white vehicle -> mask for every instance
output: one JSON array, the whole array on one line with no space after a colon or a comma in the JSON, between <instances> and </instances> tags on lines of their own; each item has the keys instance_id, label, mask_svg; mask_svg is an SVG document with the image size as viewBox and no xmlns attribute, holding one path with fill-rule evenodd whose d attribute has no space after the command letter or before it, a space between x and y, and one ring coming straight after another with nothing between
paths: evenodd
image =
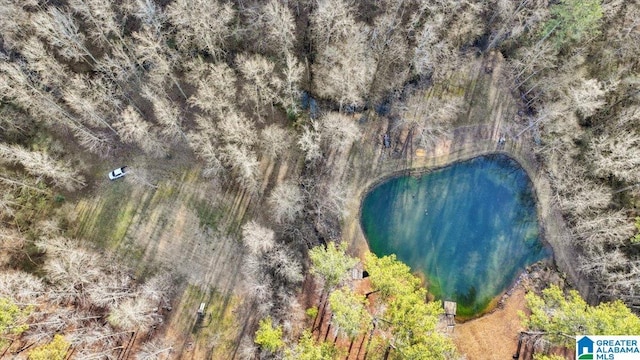
<instances>
[{"instance_id":1,"label":"white vehicle","mask_svg":"<svg viewBox=\"0 0 640 360\"><path fill-rule=\"evenodd\" d=\"M108 174L108 176L110 180L114 180L125 176L126 173L125 170L127 166L123 166L112 171Z\"/></svg>"}]
</instances>

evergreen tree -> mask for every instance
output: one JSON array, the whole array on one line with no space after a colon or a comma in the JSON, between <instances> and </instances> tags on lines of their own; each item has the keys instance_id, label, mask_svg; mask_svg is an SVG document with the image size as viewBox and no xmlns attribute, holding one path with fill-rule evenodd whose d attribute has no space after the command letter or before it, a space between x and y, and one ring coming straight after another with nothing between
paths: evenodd
<instances>
[{"instance_id":1,"label":"evergreen tree","mask_svg":"<svg viewBox=\"0 0 640 360\"><path fill-rule=\"evenodd\" d=\"M311 333L306 329L297 343L290 349L285 350L284 360L334 360L339 358L340 354L334 345L326 342L318 343L314 341Z\"/></svg>"},{"instance_id":2,"label":"evergreen tree","mask_svg":"<svg viewBox=\"0 0 640 360\"><path fill-rule=\"evenodd\" d=\"M597 35L599 32L599 23L603 15L601 1L597 0L563 0L550 8L552 19L547 22L543 28L544 36L552 35L557 46L561 47L570 43L577 42L590 35Z\"/></svg>"},{"instance_id":3,"label":"evergreen tree","mask_svg":"<svg viewBox=\"0 0 640 360\"><path fill-rule=\"evenodd\" d=\"M255 338L255 343L259 345L261 348L273 353L277 351L283 347L284 343L282 339L283 333L282 326L273 326L271 317L266 317L260 321L258 330L256 331Z\"/></svg>"},{"instance_id":4,"label":"evergreen tree","mask_svg":"<svg viewBox=\"0 0 640 360\"><path fill-rule=\"evenodd\" d=\"M309 254L312 264L311 270L312 274L319 276L325 280L325 290L329 290L336 287L347 278L349 269L353 268L358 260L349 256L345 253L347 246L346 242L339 246L334 243L329 243L326 248L320 245L310 250Z\"/></svg>"},{"instance_id":5,"label":"evergreen tree","mask_svg":"<svg viewBox=\"0 0 640 360\"><path fill-rule=\"evenodd\" d=\"M62 335L56 334L51 342L47 344L39 346L30 351L29 356L29 360L65 360L67 352L70 346L70 344Z\"/></svg>"},{"instance_id":6,"label":"evergreen tree","mask_svg":"<svg viewBox=\"0 0 640 360\"><path fill-rule=\"evenodd\" d=\"M364 295L359 295L355 293L347 287L333 291L329 297L329 302L332 315L332 323L336 332L345 334L350 340L354 340L357 336L364 332L371 323L371 316L367 311L366 307L368 303Z\"/></svg>"},{"instance_id":7,"label":"evergreen tree","mask_svg":"<svg viewBox=\"0 0 640 360\"><path fill-rule=\"evenodd\" d=\"M0 298L0 348L4 346L6 340L4 336L9 334L18 335L28 329L28 325L26 325L24 321L28 311L22 309L16 304L9 300L4 298Z\"/></svg>"},{"instance_id":8,"label":"evergreen tree","mask_svg":"<svg viewBox=\"0 0 640 360\"><path fill-rule=\"evenodd\" d=\"M577 291L571 289L566 296L559 287L553 285L543 291L541 297L532 292L528 293L525 298L528 307L531 311L530 317L524 321L524 325L533 331L543 331L547 333L550 340L554 343L562 346L575 347L574 335L582 334L601 335L632 335L640 333L640 319L635 315L619 300L612 302L604 302L596 306L590 306L581 298Z\"/></svg>"}]
</instances>

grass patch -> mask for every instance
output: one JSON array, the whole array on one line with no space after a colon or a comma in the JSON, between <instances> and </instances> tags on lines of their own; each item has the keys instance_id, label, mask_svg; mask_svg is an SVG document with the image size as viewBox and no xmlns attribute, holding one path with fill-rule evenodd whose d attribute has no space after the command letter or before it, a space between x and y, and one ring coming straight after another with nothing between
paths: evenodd
<instances>
[{"instance_id":1,"label":"grass patch","mask_svg":"<svg viewBox=\"0 0 640 360\"><path fill-rule=\"evenodd\" d=\"M40 220L48 218L52 208L57 205L52 200L51 195L47 191L46 186L42 183L35 185L34 189L23 187L17 193L13 194L14 198L14 202L18 205L14 217L15 222L19 228L26 229L30 232L34 230L32 226ZM43 192L36 191L35 188L42 189Z\"/></svg>"},{"instance_id":2,"label":"grass patch","mask_svg":"<svg viewBox=\"0 0 640 360\"><path fill-rule=\"evenodd\" d=\"M211 354L210 358L227 358L235 347L235 343L240 326L234 314L234 310L241 302L240 298L233 295L221 293L215 290L204 290L197 286L188 285L183 295L179 317L179 327L185 330L189 329L198 347L204 348L207 354ZM202 302L206 303L204 316L198 320L196 313Z\"/></svg>"},{"instance_id":3,"label":"grass patch","mask_svg":"<svg viewBox=\"0 0 640 360\"><path fill-rule=\"evenodd\" d=\"M161 182L157 187L151 200L151 204L155 205L163 201L171 199L175 197L176 193L176 188L174 184L170 182Z\"/></svg>"},{"instance_id":4,"label":"grass patch","mask_svg":"<svg viewBox=\"0 0 640 360\"><path fill-rule=\"evenodd\" d=\"M118 248L118 252L124 259L128 260L128 263L134 265L138 271L145 270L153 264L141 263L141 261L144 257L145 253L145 249L138 245L136 245L134 239L127 238L121 242ZM146 271L136 274L140 277L142 277Z\"/></svg>"},{"instance_id":5,"label":"grass patch","mask_svg":"<svg viewBox=\"0 0 640 360\"><path fill-rule=\"evenodd\" d=\"M115 222L115 227L110 237L111 243L110 245L113 245L118 242L125 237L128 228L136 212L137 208L136 204L128 201L125 206L117 215Z\"/></svg>"},{"instance_id":6,"label":"grass patch","mask_svg":"<svg viewBox=\"0 0 640 360\"><path fill-rule=\"evenodd\" d=\"M84 210L75 233L79 237L89 240L102 247L109 248L116 246L119 241L123 239L134 215L137 209L138 199L133 192L128 184L121 182L114 182L106 190L104 194L97 199L90 199L84 200L85 204L79 204Z\"/></svg>"},{"instance_id":7,"label":"grass patch","mask_svg":"<svg viewBox=\"0 0 640 360\"><path fill-rule=\"evenodd\" d=\"M224 209L219 206L212 206L204 200L199 200L194 203L193 207L196 212L199 219L199 227L208 227L213 230L217 230L223 217L225 213Z\"/></svg>"}]
</instances>

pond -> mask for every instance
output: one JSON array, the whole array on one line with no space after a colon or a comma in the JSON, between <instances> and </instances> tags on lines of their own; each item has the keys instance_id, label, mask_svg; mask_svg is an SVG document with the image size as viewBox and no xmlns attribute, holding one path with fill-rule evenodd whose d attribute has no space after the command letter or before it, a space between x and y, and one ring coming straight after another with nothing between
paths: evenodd
<instances>
[{"instance_id":1,"label":"pond","mask_svg":"<svg viewBox=\"0 0 640 360\"><path fill-rule=\"evenodd\" d=\"M429 292L440 299L453 300L458 303L458 315L468 318L485 311L492 301L508 287L525 267L549 255L550 251L540 242L535 196L530 179L517 162L506 156L497 154L479 157L426 173L419 177L403 176L390 179L376 186L364 198L361 211L361 224L372 252L379 256L394 254L414 271L424 275Z\"/></svg>"}]
</instances>

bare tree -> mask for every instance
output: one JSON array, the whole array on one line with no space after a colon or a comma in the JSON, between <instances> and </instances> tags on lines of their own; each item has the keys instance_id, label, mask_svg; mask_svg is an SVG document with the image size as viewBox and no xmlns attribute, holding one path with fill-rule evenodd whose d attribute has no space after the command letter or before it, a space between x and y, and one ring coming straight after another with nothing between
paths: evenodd
<instances>
[{"instance_id":1,"label":"bare tree","mask_svg":"<svg viewBox=\"0 0 640 360\"><path fill-rule=\"evenodd\" d=\"M14 163L18 163L23 166L26 171L35 176L44 176L50 180L57 186L63 187L69 190L77 189L86 185L82 176L77 173L70 165L52 159L48 154L41 152L30 151L18 145L8 145L0 144L0 159Z\"/></svg>"},{"instance_id":2,"label":"bare tree","mask_svg":"<svg viewBox=\"0 0 640 360\"><path fill-rule=\"evenodd\" d=\"M111 277L100 279L100 282L96 284L88 284L94 286L87 286L86 292L88 297L88 301L93 305L108 309L113 309L119 307L121 303L126 302L134 295L132 289L128 286L132 286L127 279L109 276ZM125 282L120 283L118 280L125 280Z\"/></svg>"},{"instance_id":3,"label":"bare tree","mask_svg":"<svg viewBox=\"0 0 640 360\"><path fill-rule=\"evenodd\" d=\"M302 150L305 154L305 160L309 162L313 162L319 159L323 156L320 144L321 139L320 135L318 122L311 120L309 126L304 126L301 134L299 139L297 143Z\"/></svg>"},{"instance_id":4,"label":"bare tree","mask_svg":"<svg viewBox=\"0 0 640 360\"><path fill-rule=\"evenodd\" d=\"M144 65L149 83L159 90L162 90L167 83L171 82L179 91L186 100L187 98L174 71L180 63L180 54L165 45L164 35L160 31L151 26L147 26L132 35L135 40L134 54L137 62ZM145 0L151 2L151 0Z\"/></svg>"},{"instance_id":5,"label":"bare tree","mask_svg":"<svg viewBox=\"0 0 640 360\"><path fill-rule=\"evenodd\" d=\"M35 124L35 119L32 118L25 113L11 107L5 106L0 109L0 129L2 132L5 139L11 138L15 134L25 135Z\"/></svg>"},{"instance_id":6,"label":"bare tree","mask_svg":"<svg viewBox=\"0 0 640 360\"><path fill-rule=\"evenodd\" d=\"M155 133L152 129L151 124L143 120L137 111L131 106L127 106L122 113L122 120L112 125L117 131L123 141L136 144L142 148L147 154L157 157L163 157L166 153L163 143L158 139Z\"/></svg>"},{"instance_id":7,"label":"bare tree","mask_svg":"<svg viewBox=\"0 0 640 360\"><path fill-rule=\"evenodd\" d=\"M24 334L25 340L33 343L37 343L50 340L52 334L61 332L74 321L71 320L75 317L73 309L69 308L61 308L54 312L42 311L36 311L30 314L29 321L29 329Z\"/></svg>"},{"instance_id":8,"label":"bare tree","mask_svg":"<svg viewBox=\"0 0 640 360\"><path fill-rule=\"evenodd\" d=\"M25 306L33 306L29 320L29 329L24 335L24 341L36 343L46 341L55 333L64 333L73 346L76 356L91 358L116 358L120 353L125 341L129 341L132 329L145 332L163 320L157 311L159 306L166 306L172 293L173 285L170 275L164 273L151 278L143 285L136 284L128 274L129 270L125 267L85 249L80 248L78 242L61 237L51 237L41 236L35 245L45 252L44 275L45 282L29 274L18 272L7 272L0 274L0 296L7 297L18 300ZM104 326L105 308L109 314L107 319L113 326Z\"/></svg>"},{"instance_id":9,"label":"bare tree","mask_svg":"<svg viewBox=\"0 0 640 360\"><path fill-rule=\"evenodd\" d=\"M218 135L223 142L241 145L250 148L257 142L257 132L254 127L253 124L240 113L236 111L233 111L226 114L220 120L217 125L219 131Z\"/></svg>"},{"instance_id":10,"label":"bare tree","mask_svg":"<svg viewBox=\"0 0 640 360\"><path fill-rule=\"evenodd\" d=\"M348 150L354 141L358 140L361 136L360 130L353 118L337 112L329 112L320 119L320 132L322 141L329 149L337 151L343 151Z\"/></svg>"},{"instance_id":11,"label":"bare tree","mask_svg":"<svg viewBox=\"0 0 640 360\"><path fill-rule=\"evenodd\" d=\"M556 66L558 61L557 53L556 50L552 44L548 42L541 42L535 45L537 46L519 48L515 55L514 59L510 63L514 68L514 77L517 81L516 85L521 85L534 76L538 74L542 74L547 70Z\"/></svg>"},{"instance_id":12,"label":"bare tree","mask_svg":"<svg viewBox=\"0 0 640 360\"><path fill-rule=\"evenodd\" d=\"M92 25L88 30L89 38L94 42L106 47L111 44L110 36L115 36L122 40L123 31L123 27L119 25L116 13L113 8L111 3L107 2L92 0L70 0L68 3L71 9Z\"/></svg>"},{"instance_id":13,"label":"bare tree","mask_svg":"<svg viewBox=\"0 0 640 360\"><path fill-rule=\"evenodd\" d=\"M149 300L160 304L163 306L168 306L169 302L175 291L175 284L173 276L170 272L164 271L150 278L140 287L139 291L140 295Z\"/></svg>"},{"instance_id":14,"label":"bare tree","mask_svg":"<svg viewBox=\"0 0 640 360\"><path fill-rule=\"evenodd\" d=\"M270 251L267 255L269 265L275 272L275 274L283 280L289 283L294 284L300 283L304 278L301 264L291 252L289 249L282 247L277 247Z\"/></svg>"},{"instance_id":15,"label":"bare tree","mask_svg":"<svg viewBox=\"0 0 640 360\"><path fill-rule=\"evenodd\" d=\"M566 191L562 192L559 200L561 209L571 214L575 217L581 217L601 211L607 207L611 200L611 195L609 190L601 184L585 179L577 177L568 177L563 180Z\"/></svg>"},{"instance_id":16,"label":"bare tree","mask_svg":"<svg viewBox=\"0 0 640 360\"><path fill-rule=\"evenodd\" d=\"M166 15L159 5L157 5L154 0L125 0L123 3L123 9L140 19L144 25L150 29L153 32L154 36L160 35L162 31L162 28L166 19Z\"/></svg>"},{"instance_id":17,"label":"bare tree","mask_svg":"<svg viewBox=\"0 0 640 360\"><path fill-rule=\"evenodd\" d=\"M275 246L275 234L273 230L262 226L253 220L242 226L242 237L244 245L252 255L256 256L269 251Z\"/></svg>"},{"instance_id":18,"label":"bare tree","mask_svg":"<svg viewBox=\"0 0 640 360\"><path fill-rule=\"evenodd\" d=\"M226 2L222 4L216 0L176 0L167 7L167 15L170 21L177 29L177 44L185 52L193 49L206 52L216 59L220 59L224 53L224 44L226 39L232 34L231 23L235 17L235 11L230 3ZM193 10L198 8L198 12Z\"/></svg>"},{"instance_id":19,"label":"bare tree","mask_svg":"<svg viewBox=\"0 0 640 360\"><path fill-rule=\"evenodd\" d=\"M166 94L158 93L146 86L143 86L142 91L143 96L152 103L156 119L161 126L161 130L159 132L163 139L175 143L181 138L186 140L186 135L183 130L183 116L179 106L170 99Z\"/></svg>"},{"instance_id":20,"label":"bare tree","mask_svg":"<svg viewBox=\"0 0 640 360\"><path fill-rule=\"evenodd\" d=\"M487 11L483 2L468 2L460 3L454 2L457 6L452 12L447 14L452 18L447 28L446 35L456 49L466 44L470 44L486 32L482 18L483 14Z\"/></svg>"},{"instance_id":21,"label":"bare tree","mask_svg":"<svg viewBox=\"0 0 640 360\"><path fill-rule=\"evenodd\" d=\"M640 7L636 4L630 4L620 1L613 1L601 4L607 21L615 21L617 26L607 26L602 29L608 46L602 46L598 54L600 63L605 64L629 64L634 62L634 54L640 53L640 36L636 30L640 19ZM625 80L627 71L632 69L623 66L619 69L623 72L619 78Z\"/></svg>"},{"instance_id":22,"label":"bare tree","mask_svg":"<svg viewBox=\"0 0 640 360\"><path fill-rule=\"evenodd\" d=\"M348 194L344 187L345 186L338 181L322 184L313 191L317 194L313 197L318 200L316 200L313 205L314 212L322 217L335 217L341 220L345 213L345 206L348 198Z\"/></svg>"},{"instance_id":23,"label":"bare tree","mask_svg":"<svg viewBox=\"0 0 640 360\"><path fill-rule=\"evenodd\" d=\"M333 42L341 39L350 35L350 28L354 25L354 20L352 16L353 10L344 0L322 0L319 1L311 19L314 41L318 46L322 48Z\"/></svg>"},{"instance_id":24,"label":"bare tree","mask_svg":"<svg viewBox=\"0 0 640 360\"><path fill-rule=\"evenodd\" d=\"M349 192L344 184L337 177L326 178L321 181L316 181L307 179L303 179L303 190L306 190L305 197L309 200L308 211L305 213L310 217L314 224L315 229L326 238L334 239L340 236L339 230L341 221L347 213L346 206L349 196Z\"/></svg>"},{"instance_id":25,"label":"bare tree","mask_svg":"<svg viewBox=\"0 0 640 360\"><path fill-rule=\"evenodd\" d=\"M575 219L575 224L573 231L576 237L576 243L583 249L590 253L594 251L594 248L602 248L614 246L619 247L623 246L634 234L636 230L634 224L623 211L619 210L617 211L609 211L586 217L580 217Z\"/></svg>"},{"instance_id":26,"label":"bare tree","mask_svg":"<svg viewBox=\"0 0 640 360\"><path fill-rule=\"evenodd\" d=\"M57 98L49 91L48 87L38 82L36 77L32 76L32 71L23 62L0 62L0 94L15 104L28 111L34 118L44 120L55 126L63 125L71 129L81 144L90 151L103 152L109 148L109 141L105 136L90 129L65 109L58 104Z\"/></svg>"},{"instance_id":27,"label":"bare tree","mask_svg":"<svg viewBox=\"0 0 640 360\"><path fill-rule=\"evenodd\" d=\"M314 75L314 88L320 96L336 100L342 106L362 106L373 78L375 66L372 59L367 56L366 45L366 40L361 29L352 29L352 34L346 37L343 41L328 45L318 51L317 59L312 68Z\"/></svg>"},{"instance_id":28,"label":"bare tree","mask_svg":"<svg viewBox=\"0 0 640 360\"><path fill-rule=\"evenodd\" d=\"M258 115L258 120L261 120L264 107L271 106L275 103L280 101L279 96L283 84L280 78L275 75L275 63L263 56L258 54L249 55L239 54L236 60L238 69L246 80L246 82L243 86L244 95L243 100L247 102L253 103L255 113Z\"/></svg>"},{"instance_id":29,"label":"bare tree","mask_svg":"<svg viewBox=\"0 0 640 360\"><path fill-rule=\"evenodd\" d=\"M116 96L113 92L102 92L109 87L106 83L99 81L95 85L89 81L89 79L81 75L75 75L69 82L65 88L64 93L65 102L76 112L80 114L83 118L93 126L107 128L117 135L116 130L112 128L111 123L114 109L103 103L104 100L111 101L111 105L120 106Z\"/></svg>"},{"instance_id":30,"label":"bare tree","mask_svg":"<svg viewBox=\"0 0 640 360\"><path fill-rule=\"evenodd\" d=\"M603 247L594 247L589 255L580 258L580 270L594 279L598 279L598 289L599 295L614 298L622 299L627 302L634 303L637 298L637 294L640 289L637 281L634 281L640 273L640 261L629 259L626 255L620 248L606 249Z\"/></svg>"},{"instance_id":31,"label":"bare tree","mask_svg":"<svg viewBox=\"0 0 640 360\"><path fill-rule=\"evenodd\" d=\"M569 92L572 98L574 106L579 115L583 118L591 117L600 108L606 104L605 99L606 89L604 89L602 84L597 79L589 79L587 80L582 80L578 86L571 88Z\"/></svg>"},{"instance_id":32,"label":"bare tree","mask_svg":"<svg viewBox=\"0 0 640 360\"><path fill-rule=\"evenodd\" d=\"M71 77L69 68L64 64L56 60L55 56L49 52L43 43L35 35L23 41L19 46L21 54L27 59L29 70L37 72L39 81L48 88L58 90L67 86L68 82ZM37 81L34 77L33 82Z\"/></svg>"},{"instance_id":33,"label":"bare tree","mask_svg":"<svg viewBox=\"0 0 640 360\"><path fill-rule=\"evenodd\" d=\"M259 140L260 152L269 158L274 159L283 154L289 148L290 144L289 140L292 136L291 132L287 129L275 124L270 124L261 131Z\"/></svg>"},{"instance_id":34,"label":"bare tree","mask_svg":"<svg viewBox=\"0 0 640 360\"><path fill-rule=\"evenodd\" d=\"M203 171L203 176L212 177L218 175L223 171L222 157L219 151L218 144L213 137L207 134L199 133L190 133L188 136L189 144L196 154L205 161L206 165L205 169Z\"/></svg>"},{"instance_id":35,"label":"bare tree","mask_svg":"<svg viewBox=\"0 0 640 360\"><path fill-rule=\"evenodd\" d=\"M166 344L166 342L159 338L155 338L142 344L142 345L139 351L136 355L136 360L154 360L169 359L173 350L173 347Z\"/></svg>"},{"instance_id":36,"label":"bare tree","mask_svg":"<svg viewBox=\"0 0 640 360\"><path fill-rule=\"evenodd\" d=\"M274 286L272 279L264 268L263 256L256 256L252 254L248 254L244 259L243 264L242 273L244 277L244 283L243 283L245 290L259 305L259 314L267 314L272 310L273 306L272 290Z\"/></svg>"},{"instance_id":37,"label":"bare tree","mask_svg":"<svg viewBox=\"0 0 640 360\"><path fill-rule=\"evenodd\" d=\"M617 119L616 126L625 128L629 128L631 129L636 126L640 124L640 104L633 104L622 109L618 115Z\"/></svg>"},{"instance_id":38,"label":"bare tree","mask_svg":"<svg viewBox=\"0 0 640 360\"><path fill-rule=\"evenodd\" d=\"M314 88L320 96L338 101L340 105L358 106L362 105L373 77L375 67L374 61L367 53L367 47L366 30L363 25L357 24L352 15L354 11L342 0L324 0L318 2L318 5L311 17L311 27L316 53L316 60L312 66L313 74Z\"/></svg>"},{"instance_id":39,"label":"bare tree","mask_svg":"<svg viewBox=\"0 0 640 360\"><path fill-rule=\"evenodd\" d=\"M128 330L140 329L142 331L148 331L156 321L156 316L154 312L155 305L149 302L148 299L141 297L136 297L132 298L129 298L119 304L111 310L107 319L111 325L119 329Z\"/></svg>"},{"instance_id":40,"label":"bare tree","mask_svg":"<svg viewBox=\"0 0 640 360\"><path fill-rule=\"evenodd\" d=\"M304 72L304 68L293 54L287 52L285 55L285 63L282 71L283 75L283 84L279 98L279 100L288 112L294 114L298 114L298 106L301 92L299 86Z\"/></svg>"},{"instance_id":41,"label":"bare tree","mask_svg":"<svg viewBox=\"0 0 640 360\"><path fill-rule=\"evenodd\" d=\"M288 53L293 47L295 40L295 23L293 15L287 5L278 0L270 0L260 8L256 10L252 9L244 10L249 14L250 26L255 35L259 49L281 55Z\"/></svg>"},{"instance_id":42,"label":"bare tree","mask_svg":"<svg viewBox=\"0 0 640 360\"><path fill-rule=\"evenodd\" d=\"M77 243L63 238L52 238L50 239L41 240L35 244L46 251L47 257L44 267L46 279L53 284L53 290L49 294L50 301L54 303L66 303L73 301L83 305L88 305L87 295L84 291L84 286L98 282L102 275L101 270L97 267L100 262L98 255L86 251L79 248Z\"/></svg>"},{"instance_id":43,"label":"bare tree","mask_svg":"<svg viewBox=\"0 0 640 360\"><path fill-rule=\"evenodd\" d=\"M142 78L138 73L139 69L143 64L139 63L136 58L133 50L133 46L128 39L122 39L122 40L112 43L110 47L110 53L106 54L99 59L95 66L96 71L100 71L115 82L125 84L131 80L135 83L142 83Z\"/></svg>"},{"instance_id":44,"label":"bare tree","mask_svg":"<svg viewBox=\"0 0 640 360\"><path fill-rule=\"evenodd\" d=\"M304 197L301 190L295 183L288 181L276 185L269 196L268 201L272 211L272 218L278 223L289 223L295 220L302 212L304 205Z\"/></svg>"},{"instance_id":45,"label":"bare tree","mask_svg":"<svg viewBox=\"0 0 640 360\"><path fill-rule=\"evenodd\" d=\"M10 299L12 302L23 305L32 305L36 303L38 298L42 297L45 293L45 285L41 279L31 274L20 271L14 271L10 272L4 272L0 273L0 297Z\"/></svg>"},{"instance_id":46,"label":"bare tree","mask_svg":"<svg viewBox=\"0 0 640 360\"><path fill-rule=\"evenodd\" d=\"M189 103L198 107L211 115L221 116L234 107L237 79L233 70L226 63L206 64L198 62L191 64L191 73L192 81L197 84L197 90L189 99Z\"/></svg>"},{"instance_id":47,"label":"bare tree","mask_svg":"<svg viewBox=\"0 0 640 360\"><path fill-rule=\"evenodd\" d=\"M85 35L80 30L78 25L71 14L63 11L51 5L46 12L41 12L36 15L33 21L37 30L47 41L51 45L57 48L59 54L66 59L78 61L87 57L93 61L93 63L97 63L97 60L88 48L85 42Z\"/></svg>"},{"instance_id":48,"label":"bare tree","mask_svg":"<svg viewBox=\"0 0 640 360\"><path fill-rule=\"evenodd\" d=\"M26 243L25 237L17 230L10 227L0 228L0 251L2 255L0 258L0 266L5 267L11 263L13 255L22 252ZM15 213L13 207L17 205L13 200L13 191L9 188L2 186L0 188L3 192L3 194L0 198L0 219L9 220L14 217Z\"/></svg>"},{"instance_id":49,"label":"bare tree","mask_svg":"<svg viewBox=\"0 0 640 360\"><path fill-rule=\"evenodd\" d=\"M435 46L439 40L438 35L439 27L432 22L428 22L416 33L416 39L417 43L413 50L413 58L412 63L414 72L418 74L432 72L437 64L436 58L432 55Z\"/></svg>"},{"instance_id":50,"label":"bare tree","mask_svg":"<svg viewBox=\"0 0 640 360\"><path fill-rule=\"evenodd\" d=\"M591 143L590 157L595 165L595 174L606 179L610 174L628 183L633 183L640 182L640 175L637 170L640 165L640 135L632 130L627 130L623 128L613 129L613 134L607 133L594 138Z\"/></svg>"},{"instance_id":51,"label":"bare tree","mask_svg":"<svg viewBox=\"0 0 640 360\"><path fill-rule=\"evenodd\" d=\"M244 360L251 360L255 358L258 351L258 347L253 340L252 336L246 335L242 337L238 346L238 355L239 359Z\"/></svg>"},{"instance_id":52,"label":"bare tree","mask_svg":"<svg viewBox=\"0 0 640 360\"><path fill-rule=\"evenodd\" d=\"M230 169L233 174L238 185L249 191L256 191L258 188L258 176L259 164L255 152L244 146L228 143L221 150L221 159L226 166Z\"/></svg>"},{"instance_id":53,"label":"bare tree","mask_svg":"<svg viewBox=\"0 0 640 360\"><path fill-rule=\"evenodd\" d=\"M385 2L381 8L383 12L375 18L368 34L368 44L369 52L374 59L375 69L369 93L378 99L388 94L388 92L402 87L410 74L410 65L411 57L409 43L411 27L404 24L404 15L413 10L408 8L410 2L402 1L397 2Z\"/></svg>"},{"instance_id":54,"label":"bare tree","mask_svg":"<svg viewBox=\"0 0 640 360\"><path fill-rule=\"evenodd\" d=\"M25 10L26 7L35 7L39 3L35 0L17 1L13 0L2 0L0 3L0 32L2 33L4 45L7 49L12 49L17 47L23 41L23 36L30 31L24 31L27 29L31 30L30 24L31 20L31 13Z\"/></svg>"},{"instance_id":55,"label":"bare tree","mask_svg":"<svg viewBox=\"0 0 640 360\"><path fill-rule=\"evenodd\" d=\"M128 341L131 333L130 331L115 331L111 326L106 326L103 319L98 320L98 317L86 314L84 319L72 319L79 316L71 316L70 325L73 327L65 332L65 335L70 341L74 347L74 355L85 359L90 358L117 358L121 352L125 341ZM80 317L84 314L78 314Z\"/></svg>"}]
</instances>

